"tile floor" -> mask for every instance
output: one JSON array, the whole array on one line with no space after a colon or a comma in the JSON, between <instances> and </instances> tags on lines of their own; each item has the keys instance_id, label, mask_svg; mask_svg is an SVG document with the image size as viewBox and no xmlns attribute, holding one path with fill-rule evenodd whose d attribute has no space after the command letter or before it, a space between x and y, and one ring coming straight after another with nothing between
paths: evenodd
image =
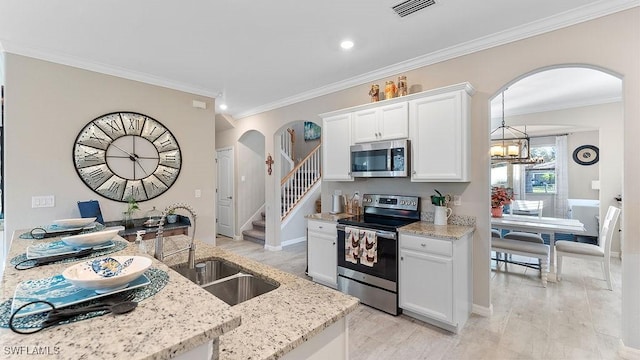
<instances>
[{"instance_id":1,"label":"tile floor","mask_svg":"<svg viewBox=\"0 0 640 360\"><path fill-rule=\"evenodd\" d=\"M541 286L536 270L509 264L507 273L503 268L491 271L491 285L493 309L493 317L484 317L472 314L461 333L456 335L403 315L395 317L363 305L352 314L349 325L349 352L351 360L374 359L378 360L391 359L413 360L419 359L620 359L617 352L620 329L621 303L621 264L619 259L612 259L613 292L607 289L598 263L565 257L562 282L558 283L551 281L546 289ZM304 273L306 266L306 242L288 246L278 252L266 251L258 244L221 237L216 240L220 247L308 279Z\"/></svg>"}]
</instances>

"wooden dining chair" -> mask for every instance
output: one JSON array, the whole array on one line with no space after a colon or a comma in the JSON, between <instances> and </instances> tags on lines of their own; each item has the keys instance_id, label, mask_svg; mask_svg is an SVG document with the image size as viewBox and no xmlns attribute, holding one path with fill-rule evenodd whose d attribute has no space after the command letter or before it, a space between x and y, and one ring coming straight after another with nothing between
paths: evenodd
<instances>
[{"instance_id":1,"label":"wooden dining chair","mask_svg":"<svg viewBox=\"0 0 640 360\"><path fill-rule=\"evenodd\" d=\"M563 257L567 256L572 257L600 261L609 290L612 290L612 286L610 270L610 254L611 242L616 223L620 214L621 210L613 206L610 206L602 223L602 227L599 238L598 245L568 241L559 241L555 242L555 246L557 257L557 281L561 280L562 267L563 263Z\"/></svg>"}]
</instances>

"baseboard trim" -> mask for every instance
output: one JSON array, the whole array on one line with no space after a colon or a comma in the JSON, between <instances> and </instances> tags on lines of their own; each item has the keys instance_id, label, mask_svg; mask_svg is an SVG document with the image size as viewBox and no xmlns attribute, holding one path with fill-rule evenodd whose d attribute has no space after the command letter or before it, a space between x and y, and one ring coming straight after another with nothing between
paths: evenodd
<instances>
[{"instance_id":1,"label":"baseboard trim","mask_svg":"<svg viewBox=\"0 0 640 360\"><path fill-rule=\"evenodd\" d=\"M473 303L472 308L472 313L485 317L491 317L493 313L493 307L492 303L489 307L481 306Z\"/></svg>"},{"instance_id":2,"label":"baseboard trim","mask_svg":"<svg viewBox=\"0 0 640 360\"><path fill-rule=\"evenodd\" d=\"M302 236L304 237L301 237L284 241L281 243L281 247L283 247L294 244L306 241L306 236Z\"/></svg>"},{"instance_id":3,"label":"baseboard trim","mask_svg":"<svg viewBox=\"0 0 640 360\"><path fill-rule=\"evenodd\" d=\"M618 354L624 359L639 359L640 357L640 349L629 347L625 345L622 339L620 339L619 342L618 350Z\"/></svg>"},{"instance_id":4,"label":"baseboard trim","mask_svg":"<svg viewBox=\"0 0 640 360\"><path fill-rule=\"evenodd\" d=\"M265 244L264 247L266 250L271 251L280 251L282 250L282 246L273 246Z\"/></svg>"}]
</instances>

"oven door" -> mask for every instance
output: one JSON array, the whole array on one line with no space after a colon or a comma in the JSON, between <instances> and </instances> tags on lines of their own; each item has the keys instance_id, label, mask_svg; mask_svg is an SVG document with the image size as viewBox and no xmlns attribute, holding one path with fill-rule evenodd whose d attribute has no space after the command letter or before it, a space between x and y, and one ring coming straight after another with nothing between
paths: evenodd
<instances>
[{"instance_id":1,"label":"oven door","mask_svg":"<svg viewBox=\"0 0 640 360\"><path fill-rule=\"evenodd\" d=\"M345 259L345 225L338 224L337 228L338 242L338 266L344 268L387 280L396 283L397 281L397 257L398 253L397 240L397 233L386 231L355 227L350 226L357 229L376 231L377 245L377 262L370 266L364 265L359 262L355 264Z\"/></svg>"}]
</instances>

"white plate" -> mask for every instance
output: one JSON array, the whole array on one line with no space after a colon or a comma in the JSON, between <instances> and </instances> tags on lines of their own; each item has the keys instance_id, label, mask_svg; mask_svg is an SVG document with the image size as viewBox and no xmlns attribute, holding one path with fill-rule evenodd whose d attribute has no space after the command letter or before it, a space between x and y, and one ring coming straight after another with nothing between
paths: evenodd
<instances>
[{"instance_id":1,"label":"white plate","mask_svg":"<svg viewBox=\"0 0 640 360\"><path fill-rule=\"evenodd\" d=\"M19 307L31 302L41 300L47 301L53 304L57 308L61 308L121 292L141 287L150 284L150 280L144 275L141 276L129 283L128 287L110 292L99 294L94 291L78 288L63 278L62 274L47 278L23 281L17 285L14 295L11 312L15 312ZM37 303L26 307L19 312L15 317L20 317L45 312L51 310L50 306L43 303Z\"/></svg>"},{"instance_id":2,"label":"white plate","mask_svg":"<svg viewBox=\"0 0 640 360\"><path fill-rule=\"evenodd\" d=\"M101 244L105 243L111 240L118 234L119 230L120 229L112 229L99 231L76 235L67 236L61 237L61 241L68 245L79 247L90 247Z\"/></svg>"},{"instance_id":3,"label":"white plate","mask_svg":"<svg viewBox=\"0 0 640 360\"><path fill-rule=\"evenodd\" d=\"M89 218L80 218L66 219L54 220L51 224L62 228L81 228L86 226L92 223L96 220L96 217Z\"/></svg>"},{"instance_id":4,"label":"white plate","mask_svg":"<svg viewBox=\"0 0 640 360\"><path fill-rule=\"evenodd\" d=\"M93 290L99 293L103 292L116 290L125 287L132 281L139 277L145 271L151 266L151 259L143 256L114 256L110 257L100 258L83 262L70 266L62 272L62 276L76 287L84 289ZM112 258L122 264L132 259L130 264L115 275L108 277L100 276L93 268L92 264L107 260L105 259Z\"/></svg>"}]
</instances>

